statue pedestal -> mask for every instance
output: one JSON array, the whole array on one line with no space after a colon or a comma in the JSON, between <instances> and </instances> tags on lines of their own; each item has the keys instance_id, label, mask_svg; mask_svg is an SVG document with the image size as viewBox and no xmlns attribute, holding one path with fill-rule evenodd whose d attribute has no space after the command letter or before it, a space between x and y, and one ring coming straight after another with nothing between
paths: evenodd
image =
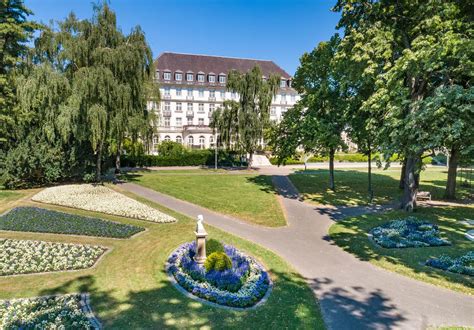
<instances>
[{"instance_id":1,"label":"statue pedestal","mask_svg":"<svg viewBox=\"0 0 474 330\"><path fill-rule=\"evenodd\" d=\"M195 254L194 260L199 264L204 264L205 261L207 256L206 255L206 241L207 233L201 233L195 232L196 238L196 256Z\"/></svg>"}]
</instances>

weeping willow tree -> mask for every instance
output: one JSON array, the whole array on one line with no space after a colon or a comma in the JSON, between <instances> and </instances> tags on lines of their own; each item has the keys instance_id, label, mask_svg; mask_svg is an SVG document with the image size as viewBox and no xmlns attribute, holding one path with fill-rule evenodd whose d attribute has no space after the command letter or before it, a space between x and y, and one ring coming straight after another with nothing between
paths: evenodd
<instances>
[{"instance_id":1,"label":"weeping willow tree","mask_svg":"<svg viewBox=\"0 0 474 330\"><path fill-rule=\"evenodd\" d=\"M231 92L238 93L239 97L239 101L227 101L223 103L223 108L216 111L213 115L211 126L219 132L221 141L225 147L249 154L249 167L252 163L253 155L262 142L265 128L269 126L269 117L271 103L278 90L280 77L276 75L272 75L267 79L263 79L263 74L260 67L256 66L247 73L242 73L235 71L229 72L226 88Z\"/></svg>"}]
</instances>

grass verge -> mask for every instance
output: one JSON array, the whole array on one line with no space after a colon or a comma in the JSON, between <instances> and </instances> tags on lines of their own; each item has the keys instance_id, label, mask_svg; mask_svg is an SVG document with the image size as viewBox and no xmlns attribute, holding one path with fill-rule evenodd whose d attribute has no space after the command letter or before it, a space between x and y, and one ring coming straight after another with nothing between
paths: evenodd
<instances>
[{"instance_id":1,"label":"grass verge","mask_svg":"<svg viewBox=\"0 0 474 330\"><path fill-rule=\"evenodd\" d=\"M419 248L389 249L380 247L370 241L367 235L370 229L392 220L406 217L406 213L402 211L394 211L382 214L376 214L347 218L331 226L329 230L330 236L338 246L353 254L362 260L370 262L385 269L396 272L409 277L439 286L465 293L474 294L474 279L466 275L456 274L427 266L423 263L431 257L437 257L443 254L451 256L460 256L472 249L472 243L464 237L464 232L468 230L468 226L460 222L466 218L471 217L474 212L474 207L446 207L426 208L420 207L414 215L418 218L438 225L443 238L447 238L453 245L446 246Z\"/></svg>"}]
</instances>

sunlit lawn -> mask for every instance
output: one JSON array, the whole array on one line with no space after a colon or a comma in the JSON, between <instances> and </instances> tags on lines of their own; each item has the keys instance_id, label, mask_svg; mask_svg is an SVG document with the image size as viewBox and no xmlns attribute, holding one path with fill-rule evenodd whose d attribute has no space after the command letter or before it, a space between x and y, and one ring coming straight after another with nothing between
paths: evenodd
<instances>
[{"instance_id":1,"label":"sunlit lawn","mask_svg":"<svg viewBox=\"0 0 474 330\"><path fill-rule=\"evenodd\" d=\"M300 171L290 175L290 179L294 184L302 195L305 200L318 204L345 205L362 205L368 203L367 169L341 169L335 171L335 177L336 191L334 192L329 189L329 170L314 170ZM399 181L401 168L393 168L388 170L378 169L373 170L372 178L374 195L373 203L384 203L396 201L400 198L402 192L399 188ZM430 167L421 173L420 180L420 191L430 191L433 199L441 199L444 193L447 175L446 168ZM474 189L463 187L458 184L457 191L458 198L462 199L474 194Z\"/></svg>"},{"instance_id":2,"label":"sunlit lawn","mask_svg":"<svg viewBox=\"0 0 474 330\"><path fill-rule=\"evenodd\" d=\"M22 193L8 190L0 190L0 203L5 203L16 200L22 197L23 197L23 195Z\"/></svg>"},{"instance_id":3,"label":"sunlit lawn","mask_svg":"<svg viewBox=\"0 0 474 330\"><path fill-rule=\"evenodd\" d=\"M383 214L367 215L345 219L330 227L329 234L338 246L364 260L389 270L420 280L440 286L474 295L474 279L466 275L455 274L437 269L424 265L425 261L432 257L436 257L442 254L458 257L473 249L473 243L464 237L464 233L471 228L460 222L467 218L474 219L474 207L438 207L434 208L419 208L413 215L420 219L429 221L438 225L443 237L451 241L452 246L394 249L381 248L369 240L367 234L370 229L390 220L406 217L408 215L400 210Z\"/></svg>"},{"instance_id":4,"label":"sunlit lawn","mask_svg":"<svg viewBox=\"0 0 474 330\"><path fill-rule=\"evenodd\" d=\"M254 256L264 264L271 273L274 288L267 302L258 308L245 311L235 311L207 306L185 296L171 285L165 271L165 262L170 253L181 244L194 238L195 222L191 219L176 213L150 202L137 198L177 218L179 222L171 224L158 224L66 208L23 201L20 205L33 205L82 215L93 216L144 227L148 230L130 239L123 240L39 233L0 232L0 236L5 238L34 239L75 243L98 244L106 246L112 249L100 262L96 268L80 271L9 277L0 277L0 299L4 299L63 293L82 292L90 292L92 309L106 328L115 329L209 328L253 328L257 329L284 328L323 329L324 325L317 303L312 292L302 277L297 274L288 264L275 254L257 245L231 235L210 226L206 227L210 238L216 238L226 243L232 244Z\"/></svg>"},{"instance_id":5,"label":"sunlit lawn","mask_svg":"<svg viewBox=\"0 0 474 330\"><path fill-rule=\"evenodd\" d=\"M255 224L272 227L284 226L286 221L272 183L271 176L258 175L251 171L236 172L204 170L185 171L143 171L128 176L129 180L152 189L224 214L230 215Z\"/></svg>"}]
</instances>

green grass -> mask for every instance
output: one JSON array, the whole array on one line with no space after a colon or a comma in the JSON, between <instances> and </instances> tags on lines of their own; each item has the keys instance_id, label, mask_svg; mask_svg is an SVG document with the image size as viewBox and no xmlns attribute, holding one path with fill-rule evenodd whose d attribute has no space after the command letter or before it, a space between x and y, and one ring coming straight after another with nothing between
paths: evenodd
<instances>
[{"instance_id":1,"label":"green grass","mask_svg":"<svg viewBox=\"0 0 474 330\"><path fill-rule=\"evenodd\" d=\"M17 207L0 217L0 230L13 231L38 232L64 234L68 234L92 236L120 238L128 238L139 232L143 231L145 228L103 220L98 218L86 217L34 207Z\"/></svg>"},{"instance_id":2,"label":"green grass","mask_svg":"<svg viewBox=\"0 0 474 330\"><path fill-rule=\"evenodd\" d=\"M214 238L233 245L258 259L269 271L274 284L273 290L267 302L255 309L244 311L234 311L208 306L186 297L172 286L167 277L165 270L165 262L170 253L179 245L194 238L195 221L150 202L137 198L139 200L157 208L177 218L179 222L170 224L156 224L136 220L55 206L47 206L52 209L85 216L100 217L127 224L143 226L147 228L146 232L127 240L32 233L3 232L1 237L21 239L36 239L75 243L102 245L111 248L111 252L104 256L96 268L71 272L55 273L4 278L0 277L0 299L5 299L64 293L90 292L92 309L106 328L117 329L206 328L246 328L267 329L284 328L323 329L324 325L317 301L303 278L299 275L282 259L270 251L250 242L208 226L209 238ZM32 202L22 202L22 205L38 205Z\"/></svg>"},{"instance_id":3,"label":"green grass","mask_svg":"<svg viewBox=\"0 0 474 330\"><path fill-rule=\"evenodd\" d=\"M329 177L329 170L311 170L295 172L289 176L290 179L302 195L305 200L318 204L343 205L363 205L368 203L367 182L367 169L342 169L335 171L335 178L336 192L331 191L328 187ZM373 182L374 200L375 203L386 203L396 201L400 198L402 192L399 188L399 181L401 168L393 168L388 170L374 169L372 177ZM430 191L433 199L442 199L444 193L447 176L446 168L430 167L421 173L420 180L420 191ZM474 188L460 187L458 184L457 191L458 198L463 199L474 193Z\"/></svg>"},{"instance_id":4,"label":"green grass","mask_svg":"<svg viewBox=\"0 0 474 330\"><path fill-rule=\"evenodd\" d=\"M360 259L394 272L436 285L450 289L474 295L474 279L466 275L462 275L444 271L424 265L425 261L432 257L437 257L444 254L456 257L460 256L472 249L472 243L464 237L464 233L470 228L460 222L466 218L472 218L474 211L474 207L444 207L428 208L420 207L414 214L417 218L438 224L442 238L446 238L453 244L449 246L432 247L420 248L388 249L378 246L369 240L367 234L370 229L391 220L406 217L406 213L402 211L394 211L383 214L376 214L347 218L331 226L329 230L329 234L336 244L348 252L352 253Z\"/></svg>"},{"instance_id":5,"label":"green grass","mask_svg":"<svg viewBox=\"0 0 474 330\"><path fill-rule=\"evenodd\" d=\"M210 170L193 171L175 171L171 174L167 171L156 171L140 172L127 176L131 181L152 189L221 213L233 216L254 224L272 227L283 226L287 223L272 183L271 176L258 175L248 171L241 173L231 173L224 171L215 172Z\"/></svg>"},{"instance_id":6,"label":"green grass","mask_svg":"<svg viewBox=\"0 0 474 330\"><path fill-rule=\"evenodd\" d=\"M19 199L25 195L20 192L5 190L0 190L0 203L5 203L15 201Z\"/></svg>"}]
</instances>

